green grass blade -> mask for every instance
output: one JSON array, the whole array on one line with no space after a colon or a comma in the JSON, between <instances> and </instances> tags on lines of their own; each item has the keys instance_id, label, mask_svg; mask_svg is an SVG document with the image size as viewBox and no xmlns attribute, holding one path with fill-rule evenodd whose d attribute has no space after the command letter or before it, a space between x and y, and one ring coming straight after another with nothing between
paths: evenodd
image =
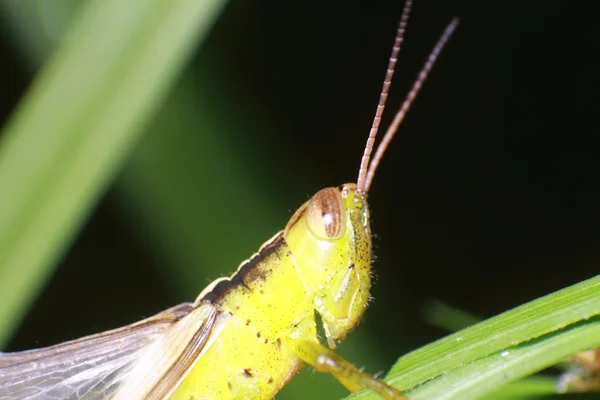
<instances>
[{"instance_id":1,"label":"green grass blade","mask_svg":"<svg viewBox=\"0 0 600 400\"><path fill-rule=\"evenodd\" d=\"M436 400L451 388L460 386L462 391L453 398L474 398L464 395L476 393L468 391L469 382L475 381L473 375L485 370L485 376L478 378L477 394L481 395L497 388L501 376L504 382L539 371L578 351L600 344L600 334L597 321L581 322L600 314L600 276L585 281L530 302L414 351L400 358L388 375L387 380L399 388L410 389L422 384L415 392L417 397L424 393L431 397L434 389ZM348 397L351 399L372 399L377 398L365 392ZM506 351L517 361L514 365L507 363ZM524 346L516 347L537 338L541 339ZM512 370L518 366L518 371L513 375Z\"/></svg>"},{"instance_id":2,"label":"green grass blade","mask_svg":"<svg viewBox=\"0 0 600 400\"><path fill-rule=\"evenodd\" d=\"M121 165L136 140L142 124L156 107L193 48L209 30L224 2L219 0L185 0L174 2L155 0L132 1L108 0L92 0L86 5L5 128L0 145L0 299L0 344L6 341L23 313L51 273L52 267L79 226Z\"/></svg>"},{"instance_id":3,"label":"green grass blade","mask_svg":"<svg viewBox=\"0 0 600 400\"><path fill-rule=\"evenodd\" d=\"M495 390L508 382L533 373L554 364L575 353L600 344L600 321L595 321L569 328L543 338L529 342L483 358L465 366L454 370L435 379L410 392L411 399L476 399Z\"/></svg>"}]
</instances>

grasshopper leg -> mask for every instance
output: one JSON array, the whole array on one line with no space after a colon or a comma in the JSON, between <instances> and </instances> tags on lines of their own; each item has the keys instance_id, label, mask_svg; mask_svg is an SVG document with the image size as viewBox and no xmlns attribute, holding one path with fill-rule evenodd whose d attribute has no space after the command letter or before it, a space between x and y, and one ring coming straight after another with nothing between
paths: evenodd
<instances>
[{"instance_id":1,"label":"grasshopper leg","mask_svg":"<svg viewBox=\"0 0 600 400\"><path fill-rule=\"evenodd\" d=\"M350 391L353 392L363 389L371 390L387 400L408 400L408 397L404 396L401 391L370 375L364 372L335 352L317 341L302 339L287 338L286 343L297 356L306 363L310 365L320 372L330 373L344 386Z\"/></svg>"}]
</instances>

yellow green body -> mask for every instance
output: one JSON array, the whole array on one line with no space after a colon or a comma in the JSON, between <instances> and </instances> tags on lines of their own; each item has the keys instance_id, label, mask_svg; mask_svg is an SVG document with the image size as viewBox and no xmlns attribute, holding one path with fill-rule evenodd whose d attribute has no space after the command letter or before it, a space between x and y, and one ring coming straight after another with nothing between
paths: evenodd
<instances>
[{"instance_id":1,"label":"yellow green body","mask_svg":"<svg viewBox=\"0 0 600 400\"><path fill-rule=\"evenodd\" d=\"M219 315L204 352L170 398L174 400L225 399L271 399L302 366L304 361L319 367L313 350L322 348L317 335L317 312L320 317L330 348L356 325L367 306L370 286L371 240L367 203L364 195L356 192L353 184L324 189L301 207L283 230L262 246L258 253L243 263L232 277L215 281L198 297L197 304L209 303L218 309Z\"/></svg>"}]
</instances>

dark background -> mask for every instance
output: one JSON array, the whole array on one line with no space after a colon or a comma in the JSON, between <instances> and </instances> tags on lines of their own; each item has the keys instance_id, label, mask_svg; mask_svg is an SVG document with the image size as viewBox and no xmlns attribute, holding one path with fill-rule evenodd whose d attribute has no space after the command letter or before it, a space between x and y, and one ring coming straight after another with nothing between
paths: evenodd
<instances>
[{"instance_id":1,"label":"dark background","mask_svg":"<svg viewBox=\"0 0 600 400\"><path fill-rule=\"evenodd\" d=\"M442 54L378 171L370 196L376 260L372 304L361 330L376 338L384 353L382 369L403 353L446 334L423 321L422 306L434 298L485 318L597 274L600 259L600 193L596 177L600 171L600 137L598 130L598 24L593 2L531 1L496 2L416 0L383 123L386 127L440 33L454 15L461 16L461 25ZM251 238L252 247L234 256L240 262L285 224L293 209L320 188L355 180L358 164L375 108L403 1L306 1L299 3L259 0L231 2L185 73L193 75L208 59L219 77L212 83L224 97L236 95L244 116L261 114L269 129L237 132L236 151L247 151L264 177L259 190L283 204L261 236ZM8 348L14 350L51 344L130 322L192 297L173 289L160 272L162 262L122 204L117 183L102 200L60 264L55 274ZM1 78L0 119L5 121L34 74L24 65L17 49L5 34L0 40ZM203 197L237 184L216 180L213 186L201 187ZM234 270L237 264L218 266L223 276ZM199 292L216 274L194 284ZM222 166L212 164L206 168L217 173Z\"/></svg>"}]
</instances>

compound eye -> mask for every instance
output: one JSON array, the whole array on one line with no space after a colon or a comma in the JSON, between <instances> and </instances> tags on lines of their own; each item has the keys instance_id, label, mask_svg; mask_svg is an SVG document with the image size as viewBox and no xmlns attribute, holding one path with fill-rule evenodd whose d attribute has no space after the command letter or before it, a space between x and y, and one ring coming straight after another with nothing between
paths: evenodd
<instances>
[{"instance_id":1,"label":"compound eye","mask_svg":"<svg viewBox=\"0 0 600 400\"><path fill-rule=\"evenodd\" d=\"M307 224L312 233L320 238L329 240L338 239L344 234L345 226L345 211L341 194L336 188L326 188L316 193L310 201L306 211L306 218Z\"/></svg>"}]
</instances>

